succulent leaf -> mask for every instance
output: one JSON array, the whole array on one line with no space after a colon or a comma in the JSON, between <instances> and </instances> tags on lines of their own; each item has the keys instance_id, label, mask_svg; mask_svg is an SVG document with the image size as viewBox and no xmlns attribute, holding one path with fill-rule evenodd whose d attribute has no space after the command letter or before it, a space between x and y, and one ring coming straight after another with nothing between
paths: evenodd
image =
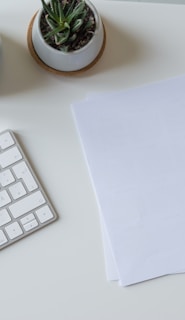
<instances>
[{"instance_id":1,"label":"succulent leaf","mask_svg":"<svg viewBox=\"0 0 185 320\"><path fill-rule=\"evenodd\" d=\"M72 0L71 3L67 9L66 14L66 16L69 16L70 13L72 13L75 3L75 0Z\"/></svg>"},{"instance_id":2,"label":"succulent leaf","mask_svg":"<svg viewBox=\"0 0 185 320\"><path fill-rule=\"evenodd\" d=\"M58 21L58 17L56 13L55 14L55 10L52 10L50 6L47 4L46 4L44 0L40 0L42 1L43 8L47 13L50 17L51 18L55 21Z\"/></svg>"},{"instance_id":3,"label":"succulent leaf","mask_svg":"<svg viewBox=\"0 0 185 320\"><path fill-rule=\"evenodd\" d=\"M74 24L72 30L73 33L79 30L79 29L83 23L83 20L81 19L77 19Z\"/></svg>"},{"instance_id":4,"label":"succulent leaf","mask_svg":"<svg viewBox=\"0 0 185 320\"><path fill-rule=\"evenodd\" d=\"M65 43L66 41L66 39L68 39L70 31L68 28L67 31L66 29L63 33L59 33L55 34L55 40L56 44L60 45L61 44Z\"/></svg>"},{"instance_id":5,"label":"succulent leaf","mask_svg":"<svg viewBox=\"0 0 185 320\"><path fill-rule=\"evenodd\" d=\"M58 4L58 8L59 20L62 22L65 18L65 17L62 6L61 5L59 1Z\"/></svg>"},{"instance_id":6,"label":"succulent leaf","mask_svg":"<svg viewBox=\"0 0 185 320\"><path fill-rule=\"evenodd\" d=\"M73 19L77 18L81 13L82 15L83 10L85 6L85 2L83 2L85 1L81 2L74 8L72 12L68 17L69 24Z\"/></svg>"}]
</instances>

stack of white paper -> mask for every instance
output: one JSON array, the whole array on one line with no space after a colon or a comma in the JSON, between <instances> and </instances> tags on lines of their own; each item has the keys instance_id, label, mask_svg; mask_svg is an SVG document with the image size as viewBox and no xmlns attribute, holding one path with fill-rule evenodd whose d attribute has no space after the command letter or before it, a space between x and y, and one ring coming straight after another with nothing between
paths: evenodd
<instances>
[{"instance_id":1,"label":"stack of white paper","mask_svg":"<svg viewBox=\"0 0 185 320\"><path fill-rule=\"evenodd\" d=\"M96 194L99 207L104 243L107 276L108 280L118 280L121 285L128 285L164 275L177 273L185 271L185 76L125 91L93 95L87 99L72 106L73 113Z\"/></svg>"}]
</instances>

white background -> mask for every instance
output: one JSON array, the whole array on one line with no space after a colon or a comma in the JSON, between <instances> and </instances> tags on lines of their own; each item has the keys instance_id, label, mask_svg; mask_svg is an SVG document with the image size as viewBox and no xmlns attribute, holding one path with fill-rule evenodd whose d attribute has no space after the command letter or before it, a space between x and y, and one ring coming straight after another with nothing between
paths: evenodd
<instances>
[{"instance_id":1,"label":"white background","mask_svg":"<svg viewBox=\"0 0 185 320\"><path fill-rule=\"evenodd\" d=\"M41 4L39 0L26 1L18 0L14 2L2 1L0 15L0 31L3 44L0 65L0 131L9 128L15 131L59 215L59 221L0 252L0 307L2 320L22 319L31 320L49 319L82 320L123 320L185 319L184 297L185 275L169 276L121 289L116 283L107 283L105 275L104 260L98 209L71 114L70 104L85 98L88 94L132 87L178 75L185 73L185 43L184 39L185 21L185 6L177 5L107 1L96 3L104 22L107 36L105 52L100 61L90 70L75 76L57 76L48 73L37 65L28 52L26 40L27 27L32 16Z\"/></svg>"}]
</instances>

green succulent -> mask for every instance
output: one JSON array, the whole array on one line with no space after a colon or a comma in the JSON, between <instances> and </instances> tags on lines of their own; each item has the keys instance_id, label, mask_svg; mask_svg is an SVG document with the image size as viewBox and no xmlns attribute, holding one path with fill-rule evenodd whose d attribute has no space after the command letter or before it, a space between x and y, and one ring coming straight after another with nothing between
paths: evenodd
<instances>
[{"instance_id":1,"label":"green succulent","mask_svg":"<svg viewBox=\"0 0 185 320\"><path fill-rule=\"evenodd\" d=\"M92 19L87 19L87 13L86 4L84 0L50 0L49 3L46 3L45 0L41 0L44 11L46 21L48 26L49 26L48 31L44 36L45 39L48 44L52 37L56 45L60 47L61 50L67 50L67 46L64 44L75 41L77 37L80 30L85 30L91 27L92 23Z\"/></svg>"}]
</instances>

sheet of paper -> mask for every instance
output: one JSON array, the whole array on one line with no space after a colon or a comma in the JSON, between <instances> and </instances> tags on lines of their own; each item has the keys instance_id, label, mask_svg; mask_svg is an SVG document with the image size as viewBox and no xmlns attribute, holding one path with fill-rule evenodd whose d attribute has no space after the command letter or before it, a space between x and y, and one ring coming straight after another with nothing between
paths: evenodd
<instances>
[{"instance_id":1,"label":"sheet of paper","mask_svg":"<svg viewBox=\"0 0 185 320\"><path fill-rule=\"evenodd\" d=\"M184 252L185 230L185 115L185 76L139 88L116 93L100 95L73 106L73 111L86 157L89 169L96 192L105 228L112 250L121 285L128 285L167 274L175 273L179 270L185 270L185 256Z\"/></svg>"},{"instance_id":2,"label":"sheet of paper","mask_svg":"<svg viewBox=\"0 0 185 320\"><path fill-rule=\"evenodd\" d=\"M101 217L100 221L102 234L102 238L104 251L105 265L106 277L108 281L117 281L119 280L119 276L117 268L115 258L114 260L114 255L112 250L111 245L108 234L107 233L106 227L105 227L103 219Z\"/></svg>"},{"instance_id":3,"label":"sheet of paper","mask_svg":"<svg viewBox=\"0 0 185 320\"><path fill-rule=\"evenodd\" d=\"M102 233L102 237L104 250L105 266L106 273L106 277L108 281L119 281L119 277L116 264L112 250L107 232L104 225L103 219L101 218L100 220ZM106 93L99 93L96 92L92 93L87 96L87 100L90 100L91 104L93 99L94 99L94 103L101 98L105 98L105 100L112 96L113 94L118 95L116 94L120 94L120 92L111 92L104 94ZM181 273L185 272L184 268L183 270L181 269L182 270L177 270L173 273Z\"/></svg>"}]
</instances>

